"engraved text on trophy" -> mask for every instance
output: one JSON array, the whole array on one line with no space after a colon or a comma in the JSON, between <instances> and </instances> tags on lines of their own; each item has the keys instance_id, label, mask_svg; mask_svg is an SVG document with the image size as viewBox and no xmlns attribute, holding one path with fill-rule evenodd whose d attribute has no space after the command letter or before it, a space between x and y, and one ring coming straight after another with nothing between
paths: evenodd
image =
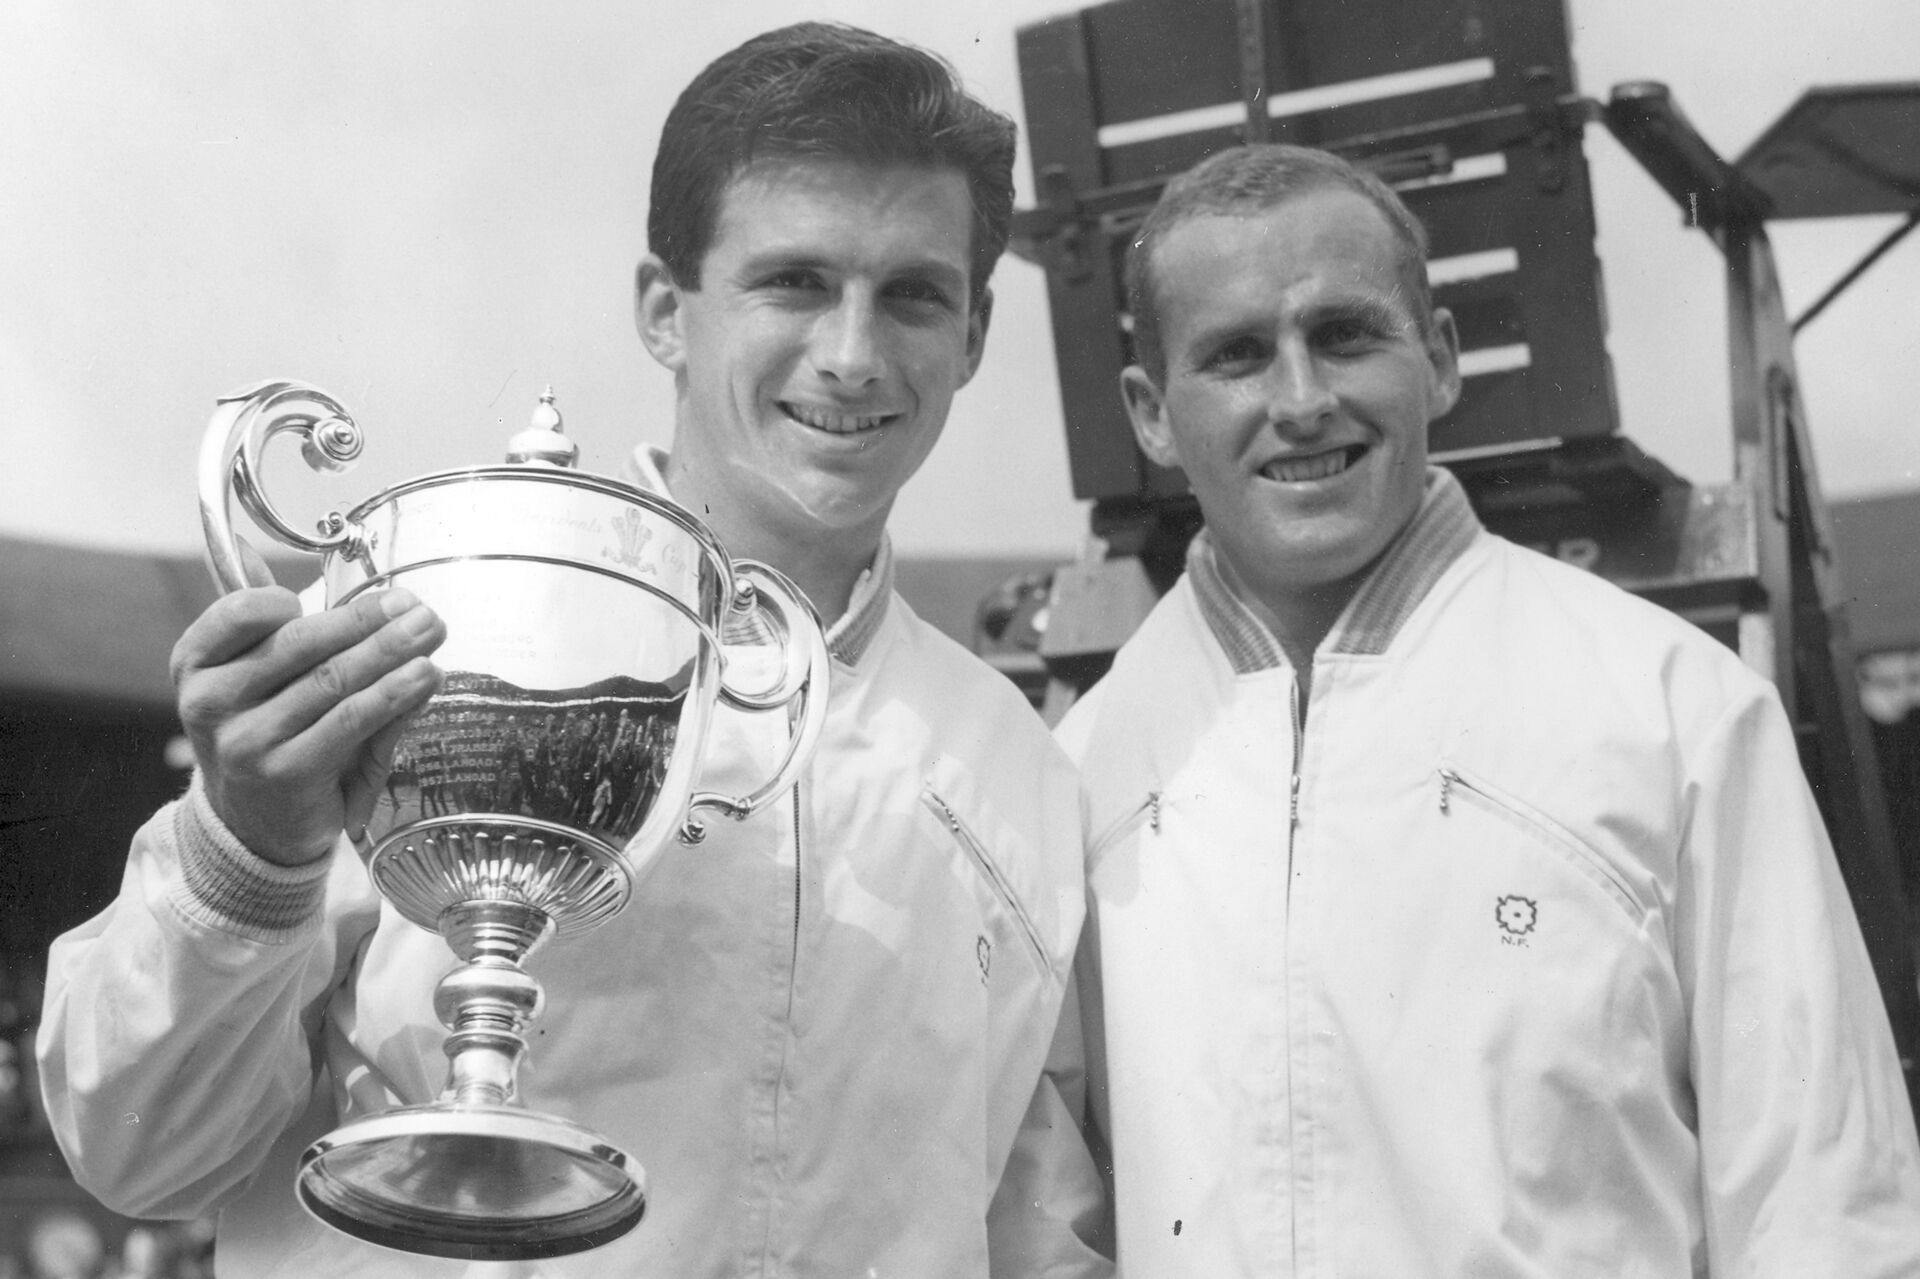
<instances>
[{"instance_id":1,"label":"engraved text on trophy","mask_svg":"<svg viewBox=\"0 0 1920 1279\"><path fill-rule=\"evenodd\" d=\"M690 665L663 684L618 675L575 690L533 690L472 671L448 671L441 690L410 724L397 747L386 795L399 822L476 813L528 816L601 834L618 845L640 828L661 791L673 751L691 674Z\"/></svg>"}]
</instances>

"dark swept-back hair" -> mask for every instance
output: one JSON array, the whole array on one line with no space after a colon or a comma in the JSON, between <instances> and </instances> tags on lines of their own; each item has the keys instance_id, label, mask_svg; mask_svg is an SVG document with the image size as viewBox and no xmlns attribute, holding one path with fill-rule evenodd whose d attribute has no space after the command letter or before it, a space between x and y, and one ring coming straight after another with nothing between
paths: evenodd
<instances>
[{"instance_id":1,"label":"dark swept-back hair","mask_svg":"<svg viewBox=\"0 0 1920 1279\"><path fill-rule=\"evenodd\" d=\"M1131 244L1126 263L1125 280L1135 359L1157 386L1165 383L1166 361L1155 297L1152 258L1159 243L1180 223L1203 216L1246 216L1261 213L1295 196L1328 188L1349 190L1371 202L1385 218L1400 248L1402 284L1423 338L1432 338L1433 306L1426 271L1428 241L1424 228L1392 189L1374 175L1327 151L1293 145L1268 143L1238 146L1212 155L1170 181Z\"/></svg>"},{"instance_id":2,"label":"dark swept-back hair","mask_svg":"<svg viewBox=\"0 0 1920 1279\"><path fill-rule=\"evenodd\" d=\"M1011 119L967 95L950 64L923 50L855 27L809 21L760 34L713 61L681 92L664 125L653 169L648 234L650 247L682 288L699 289L702 262L712 243L725 192L735 177L757 160L825 159L957 169L966 177L971 203L969 303L977 307L1010 233L1016 129Z\"/></svg>"}]
</instances>

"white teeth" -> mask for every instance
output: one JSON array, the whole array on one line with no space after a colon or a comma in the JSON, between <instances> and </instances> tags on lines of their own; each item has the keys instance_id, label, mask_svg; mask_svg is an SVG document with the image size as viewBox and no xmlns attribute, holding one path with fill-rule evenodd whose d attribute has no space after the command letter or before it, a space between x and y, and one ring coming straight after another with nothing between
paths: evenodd
<instances>
[{"instance_id":1,"label":"white teeth","mask_svg":"<svg viewBox=\"0 0 1920 1279\"><path fill-rule=\"evenodd\" d=\"M1277 459L1262 468L1263 477L1282 482L1302 482L1329 477L1345 470L1354 451L1346 447L1306 458L1292 459Z\"/></svg>"},{"instance_id":2,"label":"white teeth","mask_svg":"<svg viewBox=\"0 0 1920 1279\"><path fill-rule=\"evenodd\" d=\"M837 413L810 406L783 402L781 406L790 417L810 427L832 433L850 434L870 429L886 421L890 415L850 415Z\"/></svg>"}]
</instances>

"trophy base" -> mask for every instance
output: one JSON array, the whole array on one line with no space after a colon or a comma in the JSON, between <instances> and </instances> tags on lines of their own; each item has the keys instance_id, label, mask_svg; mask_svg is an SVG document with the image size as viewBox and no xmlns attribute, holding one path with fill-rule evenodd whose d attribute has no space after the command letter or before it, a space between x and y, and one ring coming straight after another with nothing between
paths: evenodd
<instances>
[{"instance_id":1,"label":"trophy base","mask_svg":"<svg viewBox=\"0 0 1920 1279\"><path fill-rule=\"evenodd\" d=\"M297 1189L303 1205L324 1223L368 1242L417 1254L473 1260L529 1260L564 1255L597 1247L625 1234L640 1220L645 1208L645 1173L622 1152L575 1123L515 1107L440 1102L388 1111L344 1126L315 1142L302 1156Z\"/></svg>"}]
</instances>

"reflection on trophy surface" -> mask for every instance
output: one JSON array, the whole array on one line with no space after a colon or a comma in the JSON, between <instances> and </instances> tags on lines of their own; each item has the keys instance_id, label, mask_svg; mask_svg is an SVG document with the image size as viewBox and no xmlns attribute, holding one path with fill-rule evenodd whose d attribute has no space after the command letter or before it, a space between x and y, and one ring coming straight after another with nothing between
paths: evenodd
<instances>
[{"instance_id":1,"label":"reflection on trophy surface","mask_svg":"<svg viewBox=\"0 0 1920 1279\"><path fill-rule=\"evenodd\" d=\"M692 674L691 662L663 684L620 676L583 689L548 691L522 689L490 675L466 671L448 672L437 700L415 719L394 758L386 789L393 825L470 812L523 815L606 834L635 829L660 791Z\"/></svg>"},{"instance_id":2,"label":"reflection on trophy surface","mask_svg":"<svg viewBox=\"0 0 1920 1279\"><path fill-rule=\"evenodd\" d=\"M329 607L365 591L403 584L443 618L447 638L437 656L443 687L400 733L385 789L357 846L381 895L408 920L443 936L461 961L437 986L433 1005L447 1029L448 1083L438 1100L356 1119L316 1142L302 1158L300 1199L319 1219L359 1237L407 1251L465 1258L521 1259L573 1253L625 1234L645 1212L645 1175L627 1154L571 1121L518 1106L514 1076L543 993L521 963L551 936L576 934L618 913L657 854L671 839L699 840L701 809L741 818L788 789L810 750L825 709L827 657L817 618L795 586L763 564L731 561L701 522L666 498L570 468L575 452L548 395L510 447L508 464L437 473L405 482L321 523L317 537L294 531L268 503L258 481L260 452L274 435L295 434L314 469L344 470L361 452L360 430L336 400L300 383L268 382L222 400L202 446L199 496L214 575L225 590L246 582L227 506L236 495L261 527L286 544L325 555L323 581ZM693 791L714 707L787 715L792 728L786 756L763 786L743 797ZM771 687L741 687L728 677L721 635L777 656Z\"/></svg>"}]
</instances>

